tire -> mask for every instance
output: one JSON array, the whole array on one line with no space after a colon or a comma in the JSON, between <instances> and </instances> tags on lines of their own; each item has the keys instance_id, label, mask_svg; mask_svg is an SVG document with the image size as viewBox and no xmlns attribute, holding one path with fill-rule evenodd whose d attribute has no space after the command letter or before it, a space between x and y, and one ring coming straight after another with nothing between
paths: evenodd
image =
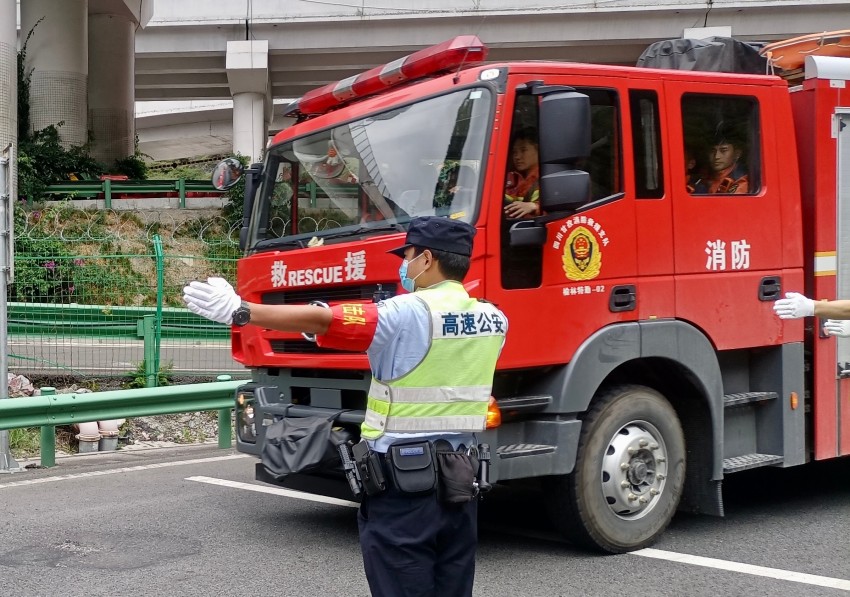
<instances>
[{"instance_id":1,"label":"tire","mask_svg":"<svg viewBox=\"0 0 850 597\"><path fill-rule=\"evenodd\" d=\"M583 421L575 468L571 474L549 478L547 484L547 504L554 523L572 542L608 553L623 553L651 545L666 528L677 508L685 480L685 443L683 431L675 411L667 400L655 390L642 386L630 385L611 388L595 398Z\"/></svg>"}]
</instances>

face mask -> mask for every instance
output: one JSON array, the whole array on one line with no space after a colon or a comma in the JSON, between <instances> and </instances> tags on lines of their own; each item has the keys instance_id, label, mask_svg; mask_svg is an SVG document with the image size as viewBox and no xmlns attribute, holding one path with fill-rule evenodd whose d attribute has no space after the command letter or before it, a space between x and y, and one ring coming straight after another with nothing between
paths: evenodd
<instances>
[{"instance_id":1,"label":"face mask","mask_svg":"<svg viewBox=\"0 0 850 597\"><path fill-rule=\"evenodd\" d=\"M411 263L423 255L424 253L419 255L412 260L408 261L407 258L403 260L399 268L399 277L403 288L408 292L415 292L415 280L420 276L422 272L412 279L407 277L408 267L410 263Z\"/></svg>"}]
</instances>

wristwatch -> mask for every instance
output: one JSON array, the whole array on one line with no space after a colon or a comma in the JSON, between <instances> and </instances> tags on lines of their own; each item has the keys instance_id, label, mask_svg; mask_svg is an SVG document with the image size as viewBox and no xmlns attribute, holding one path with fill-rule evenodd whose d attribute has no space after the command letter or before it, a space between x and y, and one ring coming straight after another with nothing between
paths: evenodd
<instances>
[{"instance_id":1,"label":"wristwatch","mask_svg":"<svg viewBox=\"0 0 850 597\"><path fill-rule=\"evenodd\" d=\"M250 321L251 313L247 302L241 301L241 306L234 311L232 315L232 325L241 327L247 325Z\"/></svg>"}]
</instances>

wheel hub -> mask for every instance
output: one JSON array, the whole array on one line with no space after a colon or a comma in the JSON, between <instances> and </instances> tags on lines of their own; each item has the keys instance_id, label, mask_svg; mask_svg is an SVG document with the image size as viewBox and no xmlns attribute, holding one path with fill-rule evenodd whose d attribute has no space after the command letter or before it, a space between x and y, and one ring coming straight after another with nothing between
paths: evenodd
<instances>
[{"instance_id":1,"label":"wheel hub","mask_svg":"<svg viewBox=\"0 0 850 597\"><path fill-rule=\"evenodd\" d=\"M641 518L655 507L663 493L667 471L667 450L661 434L654 426L644 421L634 421L622 427L611 439L603 458L601 476L603 494L610 508L617 516L627 519Z\"/></svg>"}]
</instances>

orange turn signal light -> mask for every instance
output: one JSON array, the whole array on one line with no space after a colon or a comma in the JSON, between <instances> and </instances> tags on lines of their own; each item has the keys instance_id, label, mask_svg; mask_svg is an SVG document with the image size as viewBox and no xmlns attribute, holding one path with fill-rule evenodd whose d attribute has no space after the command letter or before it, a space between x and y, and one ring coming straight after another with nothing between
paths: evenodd
<instances>
[{"instance_id":1,"label":"orange turn signal light","mask_svg":"<svg viewBox=\"0 0 850 597\"><path fill-rule=\"evenodd\" d=\"M500 426L502 421L501 412L495 398L491 396L488 403L488 408L486 418L486 429L492 429Z\"/></svg>"},{"instance_id":2,"label":"orange turn signal light","mask_svg":"<svg viewBox=\"0 0 850 597\"><path fill-rule=\"evenodd\" d=\"M791 392L790 397L790 406L792 410L796 410L798 407L798 394L795 392Z\"/></svg>"}]
</instances>

